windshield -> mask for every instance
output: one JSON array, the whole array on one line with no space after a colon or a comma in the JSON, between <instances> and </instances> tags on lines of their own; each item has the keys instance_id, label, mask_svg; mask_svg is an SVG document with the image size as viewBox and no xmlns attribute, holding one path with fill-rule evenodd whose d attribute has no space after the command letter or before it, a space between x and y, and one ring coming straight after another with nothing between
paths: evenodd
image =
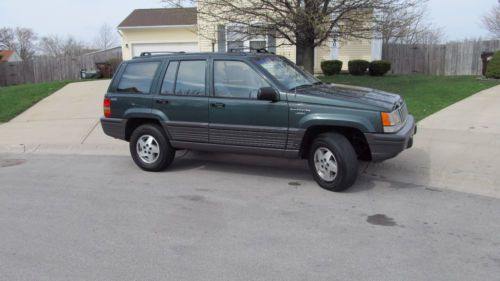
<instances>
[{"instance_id":1,"label":"windshield","mask_svg":"<svg viewBox=\"0 0 500 281\"><path fill-rule=\"evenodd\" d=\"M285 59L277 56L263 56L254 58L255 62L262 67L281 83L289 90L293 90L300 87L311 86L315 84L320 84L320 81L310 74L300 70L297 66Z\"/></svg>"}]
</instances>

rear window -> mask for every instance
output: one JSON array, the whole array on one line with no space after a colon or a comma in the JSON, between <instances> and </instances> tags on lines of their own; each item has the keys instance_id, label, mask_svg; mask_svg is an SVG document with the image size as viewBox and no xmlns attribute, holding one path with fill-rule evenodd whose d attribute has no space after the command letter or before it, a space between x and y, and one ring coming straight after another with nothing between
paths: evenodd
<instances>
[{"instance_id":1,"label":"rear window","mask_svg":"<svg viewBox=\"0 0 500 281\"><path fill-rule=\"evenodd\" d=\"M132 93L136 93L149 94L151 89L152 81L153 83L154 76L161 62L142 62L140 63L132 63L127 65L123 73L117 88L117 92Z\"/></svg>"}]
</instances>

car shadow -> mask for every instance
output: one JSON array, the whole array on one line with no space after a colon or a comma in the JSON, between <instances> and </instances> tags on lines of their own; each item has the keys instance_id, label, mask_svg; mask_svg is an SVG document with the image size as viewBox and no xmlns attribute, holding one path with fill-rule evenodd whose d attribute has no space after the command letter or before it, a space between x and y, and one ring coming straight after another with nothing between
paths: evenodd
<instances>
[{"instance_id":1,"label":"car shadow","mask_svg":"<svg viewBox=\"0 0 500 281\"><path fill-rule=\"evenodd\" d=\"M185 150L177 152L175 160L168 170L170 172L198 169L236 174L254 175L257 176L278 178L287 180L291 186L296 182L306 183L316 185L308 166L307 160L301 159L293 159L262 156L197 151ZM374 187L373 179L366 176L363 172L368 162L360 162L357 182L347 191L350 193L362 191L370 189Z\"/></svg>"}]
</instances>

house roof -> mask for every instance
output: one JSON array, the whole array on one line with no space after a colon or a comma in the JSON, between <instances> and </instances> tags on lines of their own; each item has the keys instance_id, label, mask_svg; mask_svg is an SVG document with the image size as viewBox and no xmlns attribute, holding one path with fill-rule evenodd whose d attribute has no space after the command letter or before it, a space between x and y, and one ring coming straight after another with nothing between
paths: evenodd
<instances>
[{"instance_id":1,"label":"house roof","mask_svg":"<svg viewBox=\"0 0 500 281\"><path fill-rule=\"evenodd\" d=\"M0 60L1 62L5 62L9 61L9 59L14 53L14 51L12 50L0 50L0 58L1 56Z\"/></svg>"},{"instance_id":2,"label":"house roof","mask_svg":"<svg viewBox=\"0 0 500 281\"><path fill-rule=\"evenodd\" d=\"M137 9L132 12L126 19L121 22L118 28L137 27L160 26L192 25L195 25L197 22L197 10L194 6L193 8L173 8L151 9Z\"/></svg>"}]
</instances>

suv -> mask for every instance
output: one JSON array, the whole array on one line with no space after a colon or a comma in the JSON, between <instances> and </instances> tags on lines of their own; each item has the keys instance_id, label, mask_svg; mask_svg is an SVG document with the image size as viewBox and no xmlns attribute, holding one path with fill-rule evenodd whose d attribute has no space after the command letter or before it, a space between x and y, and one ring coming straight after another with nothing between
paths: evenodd
<instances>
[{"instance_id":1,"label":"suv","mask_svg":"<svg viewBox=\"0 0 500 281\"><path fill-rule=\"evenodd\" d=\"M334 191L341 191L351 186L356 180L358 169L358 159L379 161L393 157L405 149L411 147L416 129L414 117L408 114L406 104L399 95L365 88L323 83L285 58L273 54L240 52L236 53L177 53L157 54L145 53L129 61L123 62L117 71L104 98L104 116L101 120L102 128L107 135L130 142L131 157L139 167L147 171L162 171L172 163L176 150L184 149L253 154L307 159L314 179L323 188Z\"/></svg>"}]
</instances>

